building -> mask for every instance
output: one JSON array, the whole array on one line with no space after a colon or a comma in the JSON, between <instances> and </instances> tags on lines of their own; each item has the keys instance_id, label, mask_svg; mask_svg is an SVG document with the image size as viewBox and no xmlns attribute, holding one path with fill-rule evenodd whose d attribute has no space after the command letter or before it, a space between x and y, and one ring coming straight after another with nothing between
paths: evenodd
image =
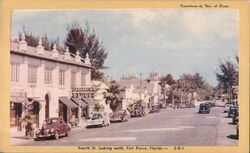
<instances>
[{"instance_id":1,"label":"building","mask_svg":"<svg viewBox=\"0 0 250 153\"><path fill-rule=\"evenodd\" d=\"M89 99L93 99L94 91L95 91L91 82L91 64L88 54L84 60L79 56L79 52L77 51L76 55L70 53L67 47L64 53L58 53L56 45L53 46L53 50L51 51L44 50L41 39L40 39L37 47L28 46L23 33L20 41L16 43L11 41L10 55L11 75L11 86L10 109L10 121L11 127L20 126L21 122L20 121L25 115L29 115L37 127L41 127L43 121L47 118L61 116L66 122L70 122L70 117L80 118L86 116L88 112L87 108L91 102Z\"/></svg>"},{"instance_id":2,"label":"building","mask_svg":"<svg viewBox=\"0 0 250 153\"><path fill-rule=\"evenodd\" d=\"M94 88L95 86L96 91L94 95L94 100L96 105L97 103L100 107L101 105L101 110L99 110L105 112L109 114L111 111L110 106L106 101L105 97L104 97L107 92L107 88L108 90L109 88L106 84L101 81L92 81ZM91 106L90 111L95 111L95 107L94 109L95 106Z\"/></svg>"},{"instance_id":3,"label":"building","mask_svg":"<svg viewBox=\"0 0 250 153\"><path fill-rule=\"evenodd\" d=\"M123 102L122 106L124 110L125 109L130 105L138 101L138 100L142 100L143 105L145 106L149 106L154 105L158 103L161 97L161 88L159 84L159 77L157 73L150 73L149 77L147 80L143 80L135 77L124 77L119 80L118 83L121 89L123 97Z\"/></svg>"}]
</instances>

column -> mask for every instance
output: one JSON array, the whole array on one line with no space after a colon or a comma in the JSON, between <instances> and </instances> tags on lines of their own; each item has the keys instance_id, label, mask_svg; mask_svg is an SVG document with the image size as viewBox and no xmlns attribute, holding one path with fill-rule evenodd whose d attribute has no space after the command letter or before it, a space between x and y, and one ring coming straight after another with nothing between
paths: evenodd
<instances>
[{"instance_id":1,"label":"column","mask_svg":"<svg viewBox=\"0 0 250 153\"><path fill-rule=\"evenodd\" d=\"M39 128L43 127L42 126L42 124L45 119L45 99L44 99L40 101L39 102L40 106L41 104L41 108L39 112Z\"/></svg>"}]
</instances>

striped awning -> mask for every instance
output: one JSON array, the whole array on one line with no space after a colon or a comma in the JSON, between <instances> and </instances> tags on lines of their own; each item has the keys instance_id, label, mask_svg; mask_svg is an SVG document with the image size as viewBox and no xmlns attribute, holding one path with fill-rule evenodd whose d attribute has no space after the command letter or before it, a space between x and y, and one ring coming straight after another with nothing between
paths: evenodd
<instances>
[{"instance_id":1,"label":"striped awning","mask_svg":"<svg viewBox=\"0 0 250 153\"><path fill-rule=\"evenodd\" d=\"M88 105L92 106L96 103L95 102L93 98L82 98L82 100L88 104Z\"/></svg>"},{"instance_id":2,"label":"striped awning","mask_svg":"<svg viewBox=\"0 0 250 153\"><path fill-rule=\"evenodd\" d=\"M59 97L59 101L63 103L67 106L71 108L77 108L78 106L72 101L68 98L66 97Z\"/></svg>"},{"instance_id":3,"label":"striped awning","mask_svg":"<svg viewBox=\"0 0 250 153\"><path fill-rule=\"evenodd\" d=\"M88 104L81 99L79 98L72 98L73 103L74 101L79 107L79 103L82 108L89 106L88 105Z\"/></svg>"}]
</instances>

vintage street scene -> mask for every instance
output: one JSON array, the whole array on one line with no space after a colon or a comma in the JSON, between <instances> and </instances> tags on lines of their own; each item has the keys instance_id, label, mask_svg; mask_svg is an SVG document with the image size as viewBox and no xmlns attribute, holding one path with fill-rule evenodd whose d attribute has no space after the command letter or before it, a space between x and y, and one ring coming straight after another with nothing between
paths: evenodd
<instances>
[{"instance_id":1,"label":"vintage street scene","mask_svg":"<svg viewBox=\"0 0 250 153\"><path fill-rule=\"evenodd\" d=\"M149 146L237 146L240 137L239 132L239 109L240 103L238 99L239 66L238 43L238 11L229 9L221 10L203 10L153 9L143 9L89 10L15 10L12 14L10 49L11 94L10 101L10 135L11 145L22 146Z\"/></svg>"}]
</instances>

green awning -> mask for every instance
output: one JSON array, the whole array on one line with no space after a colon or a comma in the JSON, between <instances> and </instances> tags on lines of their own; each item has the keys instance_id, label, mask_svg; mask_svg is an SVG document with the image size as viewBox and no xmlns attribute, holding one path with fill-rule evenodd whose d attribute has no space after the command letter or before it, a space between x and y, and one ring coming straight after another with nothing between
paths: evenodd
<instances>
[{"instance_id":1,"label":"green awning","mask_svg":"<svg viewBox=\"0 0 250 153\"><path fill-rule=\"evenodd\" d=\"M78 106L72 101L68 98L66 97L59 97L59 101L60 101L66 105L67 106L71 108L78 108Z\"/></svg>"},{"instance_id":2,"label":"green awning","mask_svg":"<svg viewBox=\"0 0 250 153\"><path fill-rule=\"evenodd\" d=\"M88 104L79 98L72 98L73 103L74 101L79 107L79 103L82 108L89 106L88 105Z\"/></svg>"},{"instance_id":3,"label":"green awning","mask_svg":"<svg viewBox=\"0 0 250 153\"><path fill-rule=\"evenodd\" d=\"M95 102L93 98L82 98L82 100L88 104L88 105L92 106L96 103Z\"/></svg>"}]
</instances>

